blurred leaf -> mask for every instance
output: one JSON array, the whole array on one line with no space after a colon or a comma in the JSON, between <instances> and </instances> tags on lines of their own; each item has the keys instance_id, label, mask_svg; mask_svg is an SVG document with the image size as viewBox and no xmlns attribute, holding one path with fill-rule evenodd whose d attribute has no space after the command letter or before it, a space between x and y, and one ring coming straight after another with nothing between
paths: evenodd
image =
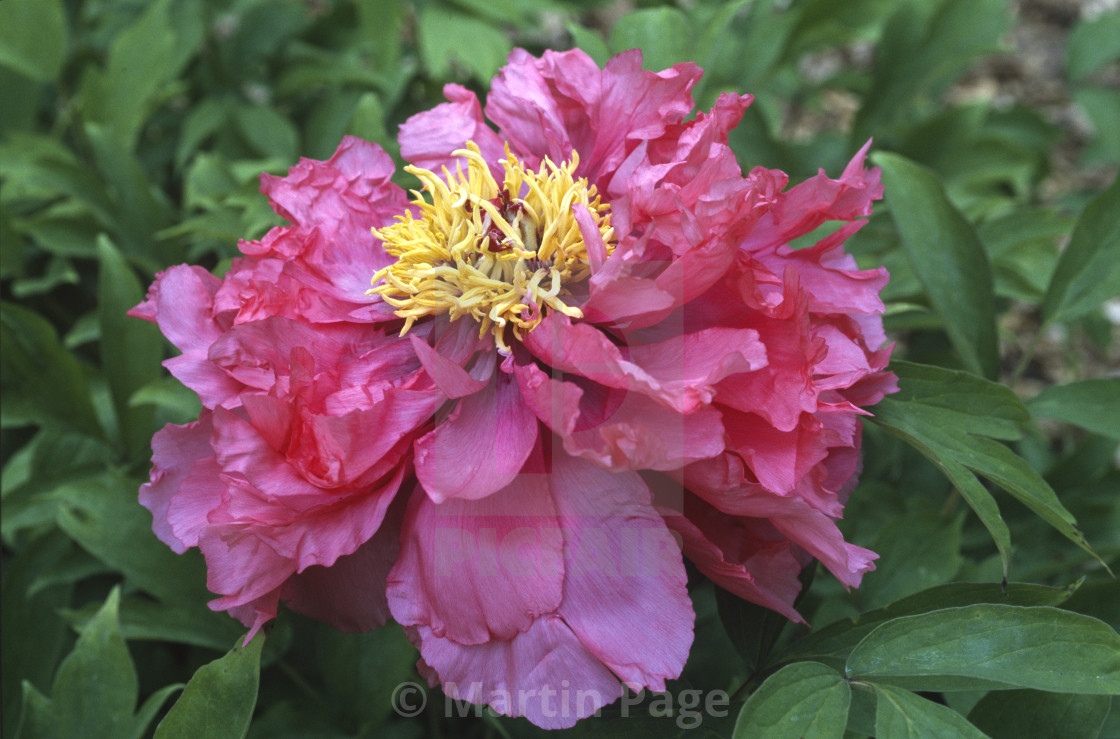
<instances>
[{"instance_id":1,"label":"blurred leaf","mask_svg":"<svg viewBox=\"0 0 1120 739\"><path fill-rule=\"evenodd\" d=\"M1076 381L1062 385L1052 385L1046 388L1026 404L1032 415L1061 420L1120 441L1120 416L1116 411L1120 406L1120 377Z\"/></svg>"},{"instance_id":2,"label":"blurred leaf","mask_svg":"<svg viewBox=\"0 0 1120 739\"><path fill-rule=\"evenodd\" d=\"M65 584L48 587L32 592L32 585L46 570L63 557L72 544L55 529L32 540L10 560L5 559L0 616L0 656L4 678L1 683L3 692L3 736L13 736L19 714L23 691L21 683L26 681L45 689L49 684L68 634L65 624L56 613L69 602L72 587Z\"/></svg>"},{"instance_id":3,"label":"blurred leaf","mask_svg":"<svg viewBox=\"0 0 1120 739\"><path fill-rule=\"evenodd\" d=\"M239 131L257 154L278 158L294 165L299 155L299 132L289 119L283 116L272 108L264 105L239 105L233 109L233 119Z\"/></svg>"},{"instance_id":4,"label":"blurred leaf","mask_svg":"<svg viewBox=\"0 0 1120 739\"><path fill-rule=\"evenodd\" d=\"M92 214L94 222L107 227L112 223L114 207L104 183L88 165L82 162L62 143L46 135L21 133L16 132L0 143L0 164L11 177L0 192L4 205L26 200L37 201L53 200L59 196L66 196L85 206L87 219Z\"/></svg>"},{"instance_id":5,"label":"blurred leaf","mask_svg":"<svg viewBox=\"0 0 1120 739\"><path fill-rule=\"evenodd\" d=\"M841 669L851 650L868 634L885 621L895 618L949 608L988 603L1018 606L1053 606L1063 603L1077 590L1078 584L1067 588L1054 588L1022 583L1010 583L1004 588L997 584L953 583L935 587L902 599L886 607L864 613L853 619L846 619L812 631L805 637L793 643L784 657L817 660Z\"/></svg>"},{"instance_id":6,"label":"blurred leaf","mask_svg":"<svg viewBox=\"0 0 1120 739\"><path fill-rule=\"evenodd\" d=\"M980 604L896 618L882 624L865 637L849 656L844 671L849 678L889 683L912 689L938 691L1024 687L1053 692L1109 695L1120 692L1120 634L1097 619L1051 607L1028 607Z\"/></svg>"},{"instance_id":7,"label":"blurred leaf","mask_svg":"<svg viewBox=\"0 0 1120 739\"><path fill-rule=\"evenodd\" d=\"M221 651L226 649L230 641L245 633L243 627L226 613L210 611L201 600L192 604L178 602L167 604L153 601L145 597L126 597L121 600L119 616L121 632L128 641L160 641L197 646ZM71 624L80 629L94 616L95 608L90 605L76 610L65 610L64 615Z\"/></svg>"},{"instance_id":8,"label":"blurred leaf","mask_svg":"<svg viewBox=\"0 0 1120 739\"><path fill-rule=\"evenodd\" d=\"M873 155L874 162L882 167L885 195L893 218L902 237L902 245L935 310L940 314L944 328L965 366L977 374L993 379L998 376L999 366L991 269L982 245L972 227L947 199L935 175L928 170L900 156L882 152Z\"/></svg>"},{"instance_id":9,"label":"blurred leaf","mask_svg":"<svg viewBox=\"0 0 1120 739\"><path fill-rule=\"evenodd\" d=\"M0 4L0 64L8 66L40 82L48 82L57 79L64 62L67 44L67 33L65 9L61 0L6 0Z\"/></svg>"},{"instance_id":10,"label":"blurred leaf","mask_svg":"<svg viewBox=\"0 0 1120 739\"><path fill-rule=\"evenodd\" d=\"M641 9L622 16L611 28L609 42L611 50L616 54L629 49L640 49L643 54L643 67L649 70L660 71L688 58L691 45L691 25L688 17L679 9L663 6L662 7Z\"/></svg>"},{"instance_id":11,"label":"blurred leaf","mask_svg":"<svg viewBox=\"0 0 1120 739\"><path fill-rule=\"evenodd\" d=\"M173 377L161 377L135 391L129 400L129 405L135 407L150 405L162 410L168 418L167 423L187 423L198 418L202 408L196 393L185 386Z\"/></svg>"},{"instance_id":12,"label":"blurred leaf","mask_svg":"<svg viewBox=\"0 0 1120 739\"><path fill-rule=\"evenodd\" d=\"M159 378L161 373L162 345L158 328L153 324L127 316L126 312L144 299L144 293L136 276L107 237L101 236L97 242L100 267L98 289L99 294L100 352L103 371L109 383L120 426L122 443L129 454L141 456L148 447L153 423L152 409L129 404L133 393Z\"/></svg>"},{"instance_id":13,"label":"blurred leaf","mask_svg":"<svg viewBox=\"0 0 1120 739\"><path fill-rule=\"evenodd\" d=\"M339 705L345 714L359 726L380 726L393 715L392 703L369 700L371 695L390 695L396 686L413 678L417 653L400 628L391 624L367 633L344 634L324 624L319 624L315 636L315 653L326 691L332 703Z\"/></svg>"},{"instance_id":14,"label":"blurred leaf","mask_svg":"<svg viewBox=\"0 0 1120 739\"><path fill-rule=\"evenodd\" d=\"M0 354L0 375L3 385L3 422L5 426L16 425L56 423L69 426L95 437L101 436L102 432L96 417L81 367L70 353L63 349L53 327L44 319L28 309L12 304L4 303L0 319L3 350Z\"/></svg>"},{"instance_id":15,"label":"blurred leaf","mask_svg":"<svg viewBox=\"0 0 1120 739\"><path fill-rule=\"evenodd\" d=\"M878 684L873 684L877 696L876 727L876 739L984 739L985 734L972 725L961 715L946 706L935 703L906 690Z\"/></svg>"},{"instance_id":16,"label":"blurred leaf","mask_svg":"<svg viewBox=\"0 0 1120 739\"><path fill-rule=\"evenodd\" d=\"M748 699L739 715L734 732L735 739L752 739L756 737L802 739L840 739L844 734L851 697L850 688L838 672L824 665L812 662L799 662L785 667L770 676Z\"/></svg>"},{"instance_id":17,"label":"blurred leaf","mask_svg":"<svg viewBox=\"0 0 1120 739\"><path fill-rule=\"evenodd\" d=\"M1030 419L1025 407L1011 389L967 373L903 362L893 362L891 367L899 377L900 391L887 397L876 406L873 421L909 443L931 461L950 479L990 531L1001 554L1005 578L1009 568L1010 534L1000 515L994 499L973 473L977 473L998 484L1066 537L1095 557L1074 519L1045 480L1023 459L995 439L1014 440L1021 435L1020 427Z\"/></svg>"},{"instance_id":18,"label":"blurred leaf","mask_svg":"<svg viewBox=\"0 0 1120 739\"><path fill-rule=\"evenodd\" d=\"M572 37L573 45L587 53L601 67L605 65L612 55L607 43L599 33L574 23L570 23L565 27Z\"/></svg>"},{"instance_id":19,"label":"blurred leaf","mask_svg":"<svg viewBox=\"0 0 1120 739\"><path fill-rule=\"evenodd\" d=\"M853 125L853 140L861 143L873 135L880 136L898 116L914 109L913 99L919 96L934 97L972 63L976 55L997 49L999 40L1010 24L1009 8L1004 0L947 0L939 3L906 2L893 4L896 10L886 25L877 48L871 87Z\"/></svg>"},{"instance_id":20,"label":"blurred leaf","mask_svg":"<svg viewBox=\"0 0 1120 739\"><path fill-rule=\"evenodd\" d=\"M1109 62L1120 58L1120 11L1114 10L1091 19L1083 20L1076 25L1068 36L1066 48L1066 76L1072 81L1078 81L1088 76Z\"/></svg>"},{"instance_id":21,"label":"blurred leaf","mask_svg":"<svg viewBox=\"0 0 1120 739\"><path fill-rule=\"evenodd\" d=\"M1045 692L1034 690L1011 690L990 693L979 701L969 714L969 720L993 739L1043 739L1047 737L1060 737L1064 739L1096 739L1109 712L1110 698L1103 695L1080 695Z\"/></svg>"},{"instance_id":22,"label":"blurred leaf","mask_svg":"<svg viewBox=\"0 0 1120 739\"><path fill-rule=\"evenodd\" d=\"M1120 176L1116 176L1109 187L1087 205L1078 220L1069 243L1058 261L1042 307L1044 322L1058 322L1069 321L1099 308L1104 301L1120 294L1120 197Z\"/></svg>"},{"instance_id":23,"label":"blurred leaf","mask_svg":"<svg viewBox=\"0 0 1120 739\"><path fill-rule=\"evenodd\" d=\"M224 102L211 97L203 100L197 105L193 106L184 121L175 152L175 164L177 168L182 168L196 152L204 141L217 132L226 124L228 117L228 108Z\"/></svg>"},{"instance_id":24,"label":"blurred leaf","mask_svg":"<svg viewBox=\"0 0 1120 739\"><path fill-rule=\"evenodd\" d=\"M53 683L50 700L37 699L25 704L35 715L23 719L20 737L76 737L81 736L130 738L141 736L159 706L149 700L141 717L134 716L138 687L136 671L124 640L121 636L117 620L119 589L114 588L98 613L82 633L73 650L62 663ZM168 696L164 691L159 703Z\"/></svg>"},{"instance_id":25,"label":"blurred leaf","mask_svg":"<svg viewBox=\"0 0 1120 739\"><path fill-rule=\"evenodd\" d=\"M247 646L237 645L226 655L198 669L185 688L181 696L158 726L155 733L156 739L193 739L200 736L209 739L239 739L247 734L257 699L259 680L261 650L266 638L259 633Z\"/></svg>"},{"instance_id":26,"label":"blurred leaf","mask_svg":"<svg viewBox=\"0 0 1120 739\"><path fill-rule=\"evenodd\" d=\"M61 486L53 494L60 503L58 525L81 546L99 559L125 575L132 583L163 601L195 604L208 600L203 563L197 554L177 555L155 537L151 530L151 514L138 503L136 498L138 486L135 481L107 472L82 481Z\"/></svg>"},{"instance_id":27,"label":"blurred leaf","mask_svg":"<svg viewBox=\"0 0 1120 739\"><path fill-rule=\"evenodd\" d=\"M952 518L930 513L913 513L896 519L881 529L872 549L881 555L876 570L866 575L859 590L860 601L866 606L881 606L948 581L957 573L963 562L961 554L963 515Z\"/></svg>"},{"instance_id":28,"label":"blurred leaf","mask_svg":"<svg viewBox=\"0 0 1120 739\"><path fill-rule=\"evenodd\" d=\"M177 3L173 19L170 0L156 0L124 31L113 39L104 70L88 67L82 82L80 102L84 120L104 125L112 138L125 149L131 149L143 124L152 110L167 94L168 84L178 73L203 38L202 17L195 2Z\"/></svg>"},{"instance_id":29,"label":"blurred leaf","mask_svg":"<svg viewBox=\"0 0 1120 739\"><path fill-rule=\"evenodd\" d=\"M153 272L173 258L154 237L157 231L172 220L172 211L164 193L151 182L139 161L127 148L110 135L109 129L91 123L84 128L105 187L113 200L120 247L125 253L142 262Z\"/></svg>"},{"instance_id":30,"label":"blurred leaf","mask_svg":"<svg viewBox=\"0 0 1120 739\"><path fill-rule=\"evenodd\" d=\"M1073 227L1073 219L1054 210L1032 207L1017 209L1003 216L985 220L977 229L991 260L995 277L995 291L997 296L1014 298L1038 303L1042 301L1058 259L1058 240L1066 236Z\"/></svg>"},{"instance_id":31,"label":"blurred leaf","mask_svg":"<svg viewBox=\"0 0 1120 739\"><path fill-rule=\"evenodd\" d=\"M1086 86L1073 90L1073 98L1088 118L1093 129L1093 135L1083 149L1080 159L1081 165L1091 167L1105 165L1114 165L1120 161L1120 92L1111 87Z\"/></svg>"},{"instance_id":32,"label":"blurred leaf","mask_svg":"<svg viewBox=\"0 0 1120 739\"><path fill-rule=\"evenodd\" d=\"M12 282L12 294L18 298L25 298L30 296L46 294L57 288L66 285L76 285L79 281L79 276L72 263L68 259L61 257L54 257L49 260L46 272L38 277L25 277Z\"/></svg>"},{"instance_id":33,"label":"blurred leaf","mask_svg":"<svg viewBox=\"0 0 1120 739\"><path fill-rule=\"evenodd\" d=\"M473 78L483 84L488 84L491 78L503 63L512 47L512 43L504 33L489 24L469 16L433 5L425 5L420 12L418 27L420 54L424 65L430 75L436 78L453 77L452 70L456 67L470 73Z\"/></svg>"}]
</instances>

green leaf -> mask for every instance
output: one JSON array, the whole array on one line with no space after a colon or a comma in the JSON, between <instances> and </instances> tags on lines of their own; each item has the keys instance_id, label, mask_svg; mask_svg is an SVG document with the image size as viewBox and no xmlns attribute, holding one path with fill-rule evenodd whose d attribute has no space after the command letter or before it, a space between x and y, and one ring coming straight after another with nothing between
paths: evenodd
<instances>
[{"instance_id":1,"label":"green leaf","mask_svg":"<svg viewBox=\"0 0 1120 739\"><path fill-rule=\"evenodd\" d=\"M0 355L0 380L3 384L3 421L5 426L54 423L70 427L94 437L103 436L96 416L82 369L75 358L61 346L54 328L38 314L17 305L5 303L0 308L0 342L4 348Z\"/></svg>"},{"instance_id":2,"label":"green leaf","mask_svg":"<svg viewBox=\"0 0 1120 739\"><path fill-rule=\"evenodd\" d=\"M65 12L62 0L6 0L0 4L0 64L10 67L40 82L48 82L57 79L64 63L67 43L67 32Z\"/></svg>"},{"instance_id":3,"label":"green leaf","mask_svg":"<svg viewBox=\"0 0 1120 739\"><path fill-rule=\"evenodd\" d=\"M609 42L611 50L615 53L637 48L643 52L643 68L655 71L660 71L688 58L691 45L691 28L689 19L680 9L665 6L638 10L622 16L611 28Z\"/></svg>"},{"instance_id":4,"label":"green leaf","mask_svg":"<svg viewBox=\"0 0 1120 739\"><path fill-rule=\"evenodd\" d=\"M512 47L512 43L504 33L489 24L467 15L426 4L420 12L418 28L420 55L426 69L434 78L446 78L452 75L454 65L470 73L478 82L486 84L503 63Z\"/></svg>"},{"instance_id":5,"label":"green leaf","mask_svg":"<svg viewBox=\"0 0 1120 739\"><path fill-rule=\"evenodd\" d=\"M1046 388L1026 404L1033 416L1057 419L1120 441L1120 416L1116 411L1120 406L1120 378L1115 377L1076 381L1062 385L1053 385Z\"/></svg>"},{"instance_id":6,"label":"green leaf","mask_svg":"<svg viewBox=\"0 0 1120 739\"><path fill-rule=\"evenodd\" d=\"M159 641L193 645L220 651L226 649L229 642L243 632L241 625L224 612L209 611L202 600L192 604L177 602L166 604L143 597L126 596L121 600L119 616L121 632L128 641ZM81 629L94 614L93 608L88 606L75 610L64 610L63 614L71 624Z\"/></svg>"},{"instance_id":7,"label":"green leaf","mask_svg":"<svg viewBox=\"0 0 1120 739\"><path fill-rule=\"evenodd\" d=\"M22 701L27 700L21 683L29 682L45 689L49 685L68 635L66 624L57 614L69 601L73 587L65 584L32 590L33 585L43 573L64 557L73 545L56 530L32 539L10 562L5 556L0 615L0 657L4 679L0 683L3 693L3 736L13 736ZM8 517L8 499L4 503L4 519Z\"/></svg>"},{"instance_id":8,"label":"green leaf","mask_svg":"<svg viewBox=\"0 0 1120 739\"><path fill-rule=\"evenodd\" d=\"M226 655L198 669L185 688L183 693L157 728L155 734L156 739L193 739L200 736L209 739L239 739L247 734L256 702L259 683L260 657L265 638L259 633L248 646L237 645Z\"/></svg>"},{"instance_id":9,"label":"green leaf","mask_svg":"<svg viewBox=\"0 0 1120 739\"><path fill-rule=\"evenodd\" d=\"M864 613L853 619L845 619L815 630L791 645L783 659L814 659L841 669L852 649L868 634L881 624L895 618L949 608L986 603L1020 606L1058 605L1068 600L1080 585L1079 581L1068 588L1057 588L1021 583L1010 583L1003 587L997 584L967 583L954 583L937 586L902 599L886 607Z\"/></svg>"},{"instance_id":10,"label":"green leaf","mask_svg":"<svg viewBox=\"0 0 1120 739\"><path fill-rule=\"evenodd\" d=\"M1044 322L1059 322L1072 320L1099 308L1104 301L1120 294L1120 196L1120 174L1109 187L1086 206L1075 227L1069 244L1058 261L1042 307Z\"/></svg>"},{"instance_id":11,"label":"green leaf","mask_svg":"<svg viewBox=\"0 0 1120 739\"><path fill-rule=\"evenodd\" d=\"M367 633L355 634L344 634L325 624L318 624L315 636L315 655L323 677L325 692L356 725L380 725L392 717L392 701L371 701L370 696L389 696L396 686L413 678L417 653L402 631L394 626L386 626Z\"/></svg>"},{"instance_id":12,"label":"green leaf","mask_svg":"<svg viewBox=\"0 0 1120 739\"><path fill-rule=\"evenodd\" d=\"M80 636L73 650L62 663L54 680L49 701L41 709L48 710L48 714L35 717L34 725L50 730L42 736L68 737L86 736L107 737L128 737L134 735L136 722L133 715L138 691L137 675L126 645L119 631L117 616L120 589L114 588L98 613ZM36 736L25 731L24 736Z\"/></svg>"},{"instance_id":13,"label":"green leaf","mask_svg":"<svg viewBox=\"0 0 1120 739\"><path fill-rule=\"evenodd\" d=\"M849 655L845 669L849 678L894 684L913 689L937 691L1024 687L1053 692L1110 695L1120 692L1120 635L1098 619L1050 607L1026 607L984 604L947 609L893 619L875 628Z\"/></svg>"},{"instance_id":14,"label":"green leaf","mask_svg":"<svg viewBox=\"0 0 1120 739\"><path fill-rule=\"evenodd\" d=\"M169 83L185 64L202 38L202 12L195 2L177 2L173 13L169 0L158 0L147 6L142 14L127 28L113 38L104 70L88 67L82 83L80 95L80 106L85 121L103 124L117 143L127 150L132 150L141 127L157 104L175 91Z\"/></svg>"},{"instance_id":15,"label":"green leaf","mask_svg":"<svg viewBox=\"0 0 1120 739\"><path fill-rule=\"evenodd\" d=\"M719 618L728 637L751 673L766 667L772 649L790 620L771 609L749 602L717 586L715 593ZM805 567L799 575L801 588L794 602L795 610L809 589L816 573L816 567Z\"/></svg>"},{"instance_id":16,"label":"green leaf","mask_svg":"<svg viewBox=\"0 0 1120 739\"><path fill-rule=\"evenodd\" d=\"M866 575L860 587L861 603L866 607L877 607L948 581L956 574L963 562L961 554L963 515L953 518L927 513L914 513L897 518L881 529L872 549L881 555L876 570Z\"/></svg>"},{"instance_id":17,"label":"green leaf","mask_svg":"<svg viewBox=\"0 0 1120 739\"><path fill-rule=\"evenodd\" d=\"M918 696L911 692L890 686L873 684L877 695L876 728L876 739L984 739L985 735L958 713L947 707Z\"/></svg>"},{"instance_id":18,"label":"green leaf","mask_svg":"<svg viewBox=\"0 0 1120 739\"><path fill-rule=\"evenodd\" d=\"M983 246L971 225L947 198L935 174L931 171L901 156L881 152L873 155L874 162L882 167L885 195L893 219L901 235L903 248L933 307L941 317L943 327L966 368L990 379L996 378L999 372L992 272Z\"/></svg>"},{"instance_id":19,"label":"green leaf","mask_svg":"<svg viewBox=\"0 0 1120 739\"><path fill-rule=\"evenodd\" d=\"M956 486L992 535L1001 554L1005 578L1009 569L1010 535L993 498L976 477L977 473L998 484L1066 537L1094 556L1074 518L1061 503L1050 486L1027 462L994 439L1012 440L1021 436L1019 427L1029 421L1026 408L1011 389L967 373L903 362L893 362L891 367L899 377L900 391L887 397L876 406L873 421L912 445L938 467Z\"/></svg>"},{"instance_id":20,"label":"green leaf","mask_svg":"<svg viewBox=\"0 0 1120 739\"><path fill-rule=\"evenodd\" d=\"M821 664L812 662L799 662L785 667L770 676L748 699L740 713L733 735L736 739L780 739L786 737L793 739L840 739L844 734L851 697L851 691L844 679L833 669Z\"/></svg>"},{"instance_id":21,"label":"green leaf","mask_svg":"<svg viewBox=\"0 0 1120 739\"><path fill-rule=\"evenodd\" d=\"M196 604L211 597L205 588L204 564L198 554L176 555L151 532L151 515L136 501L138 482L108 471L85 480L60 486L53 495L59 502L58 525L84 549L126 576L132 583L165 602Z\"/></svg>"},{"instance_id":22,"label":"green leaf","mask_svg":"<svg viewBox=\"0 0 1120 739\"><path fill-rule=\"evenodd\" d=\"M240 132L257 154L275 157L294 164L299 156L299 132L291 121L269 106L263 105L240 105L234 108L234 122Z\"/></svg>"},{"instance_id":23,"label":"green leaf","mask_svg":"<svg viewBox=\"0 0 1120 739\"><path fill-rule=\"evenodd\" d=\"M1066 67L1067 77L1072 81L1078 81L1088 76L1104 65L1120 57L1120 12L1113 11L1094 18L1081 21L1074 28L1067 39L1066 54Z\"/></svg>"},{"instance_id":24,"label":"green leaf","mask_svg":"<svg viewBox=\"0 0 1120 739\"><path fill-rule=\"evenodd\" d=\"M1103 165L1113 166L1120 161L1120 93L1114 87L1096 86L1086 85L1073 90L1074 101L1087 117L1093 133L1083 149L1079 161L1080 166L1089 168Z\"/></svg>"},{"instance_id":25,"label":"green leaf","mask_svg":"<svg viewBox=\"0 0 1120 739\"><path fill-rule=\"evenodd\" d=\"M583 50L601 67L605 65L612 55L609 47L600 34L575 23L568 23L566 29L572 37L574 46Z\"/></svg>"},{"instance_id":26,"label":"green leaf","mask_svg":"<svg viewBox=\"0 0 1120 739\"><path fill-rule=\"evenodd\" d=\"M1027 690L1010 690L990 693L979 701L969 714L969 720L993 739L1043 739L1049 737L1060 737L1064 739L1096 739L1111 709L1109 696L1064 694Z\"/></svg>"},{"instance_id":27,"label":"green leaf","mask_svg":"<svg viewBox=\"0 0 1120 739\"><path fill-rule=\"evenodd\" d=\"M877 49L871 87L853 125L854 139L861 143L872 135L879 136L899 117L914 109L913 99L920 95L934 97L972 63L979 54L997 49L1000 37L1009 28L1011 19L1007 4L1001 0L948 0L940 3L912 2L892 3L896 9L883 30Z\"/></svg>"},{"instance_id":28,"label":"green leaf","mask_svg":"<svg viewBox=\"0 0 1120 739\"><path fill-rule=\"evenodd\" d=\"M162 344L158 328L154 324L127 316L126 312L140 302L144 296L139 280L109 240L103 234L98 240L100 267L98 290L99 300L100 345L102 369L108 381L117 413L123 447L132 455L142 457L149 446L154 414L150 407L129 405L131 398L137 390L159 379L161 374Z\"/></svg>"}]
</instances>

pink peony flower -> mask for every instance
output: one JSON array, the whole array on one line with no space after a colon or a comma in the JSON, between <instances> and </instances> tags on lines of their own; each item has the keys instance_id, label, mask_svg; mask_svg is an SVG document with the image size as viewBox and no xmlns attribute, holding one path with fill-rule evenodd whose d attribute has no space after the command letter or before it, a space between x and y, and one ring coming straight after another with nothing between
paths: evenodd
<instances>
[{"instance_id":1,"label":"pink peony flower","mask_svg":"<svg viewBox=\"0 0 1120 739\"><path fill-rule=\"evenodd\" d=\"M447 693L550 728L569 726L620 696L623 687L659 689L682 672L694 627L681 552L719 586L796 620L797 573L815 558L851 588L873 567L874 553L845 542L835 524L860 470L860 414L895 387L880 316L885 269L861 271L842 247L881 194L878 170L864 168L865 146L835 181L822 173L788 190L784 173L756 167L744 176L726 140L752 98L725 93L711 110L687 120L700 68L685 63L656 74L642 70L640 52L621 53L600 70L581 50L532 56L517 49L493 82L484 112L474 93L454 84L444 89L448 102L412 117L400 129L401 153L423 186L411 199L389 179L394 165L378 146L348 137L328 162L303 160L283 178L262 175L262 190L289 224L247 243L224 279L187 265L167 269L132 314L155 322L182 353L165 364L206 406L198 422L165 428L153 438L153 473L139 493L159 537L178 552L197 545L207 560L213 609L225 609L255 631L276 614L279 602L345 630L373 629L393 617L417 646L422 674ZM812 246L794 250L789 243L827 221L850 222Z\"/></svg>"}]
</instances>

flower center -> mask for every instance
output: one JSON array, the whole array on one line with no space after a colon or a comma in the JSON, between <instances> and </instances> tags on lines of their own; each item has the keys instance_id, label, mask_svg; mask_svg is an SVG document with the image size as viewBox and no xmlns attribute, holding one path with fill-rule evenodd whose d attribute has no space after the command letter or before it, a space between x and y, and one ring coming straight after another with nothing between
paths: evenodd
<instances>
[{"instance_id":1,"label":"flower center","mask_svg":"<svg viewBox=\"0 0 1120 739\"><path fill-rule=\"evenodd\" d=\"M431 201L415 190L413 203L419 207L420 218L406 212L387 227L372 230L396 262L374 273L371 294L379 294L405 321L401 336L421 317L447 313L452 321L468 314L481 324L480 337L491 330L499 351L508 355L507 330L518 340L538 325L550 309L575 318L583 317L580 310L563 302L571 285L590 276L592 255L604 260L614 249L608 204L602 203L594 186L572 176L580 160L574 150L570 160L558 165L545 158L538 172L527 169L506 149L503 183L500 188L475 142L467 142L467 148L452 153L469 161L466 175L459 166L453 175L444 166L442 179L431 171L410 166L405 169L419 178ZM589 248L577 218L577 211L586 216L584 226L596 229Z\"/></svg>"}]
</instances>

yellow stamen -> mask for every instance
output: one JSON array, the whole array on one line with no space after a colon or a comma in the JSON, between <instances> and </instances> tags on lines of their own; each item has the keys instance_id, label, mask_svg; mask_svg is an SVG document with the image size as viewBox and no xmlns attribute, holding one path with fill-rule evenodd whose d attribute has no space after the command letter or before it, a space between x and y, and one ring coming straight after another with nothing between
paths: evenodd
<instances>
[{"instance_id":1,"label":"yellow stamen","mask_svg":"<svg viewBox=\"0 0 1120 739\"><path fill-rule=\"evenodd\" d=\"M511 352L505 337L507 326L517 341L538 325L550 309L578 319L583 312L561 300L572 292L564 287L591 275L586 245L572 209L576 203L587 208L600 233L608 256L615 248L608 204L602 203L594 186L572 176L580 161L574 150L570 160L559 165L545 158L538 172L526 170L506 146L503 185L499 187L477 145L472 141L452 155L468 160L466 175L458 165L454 175L444 166L442 178L429 170L410 166L405 169L419 178L431 201L415 190L413 203L420 209L419 219L408 213L396 217L394 224L373 231L396 262L374 273L371 294L379 294L405 321L402 336L422 317L447 313L452 321L468 314L481 324L480 337L490 330L501 353Z\"/></svg>"}]
</instances>

